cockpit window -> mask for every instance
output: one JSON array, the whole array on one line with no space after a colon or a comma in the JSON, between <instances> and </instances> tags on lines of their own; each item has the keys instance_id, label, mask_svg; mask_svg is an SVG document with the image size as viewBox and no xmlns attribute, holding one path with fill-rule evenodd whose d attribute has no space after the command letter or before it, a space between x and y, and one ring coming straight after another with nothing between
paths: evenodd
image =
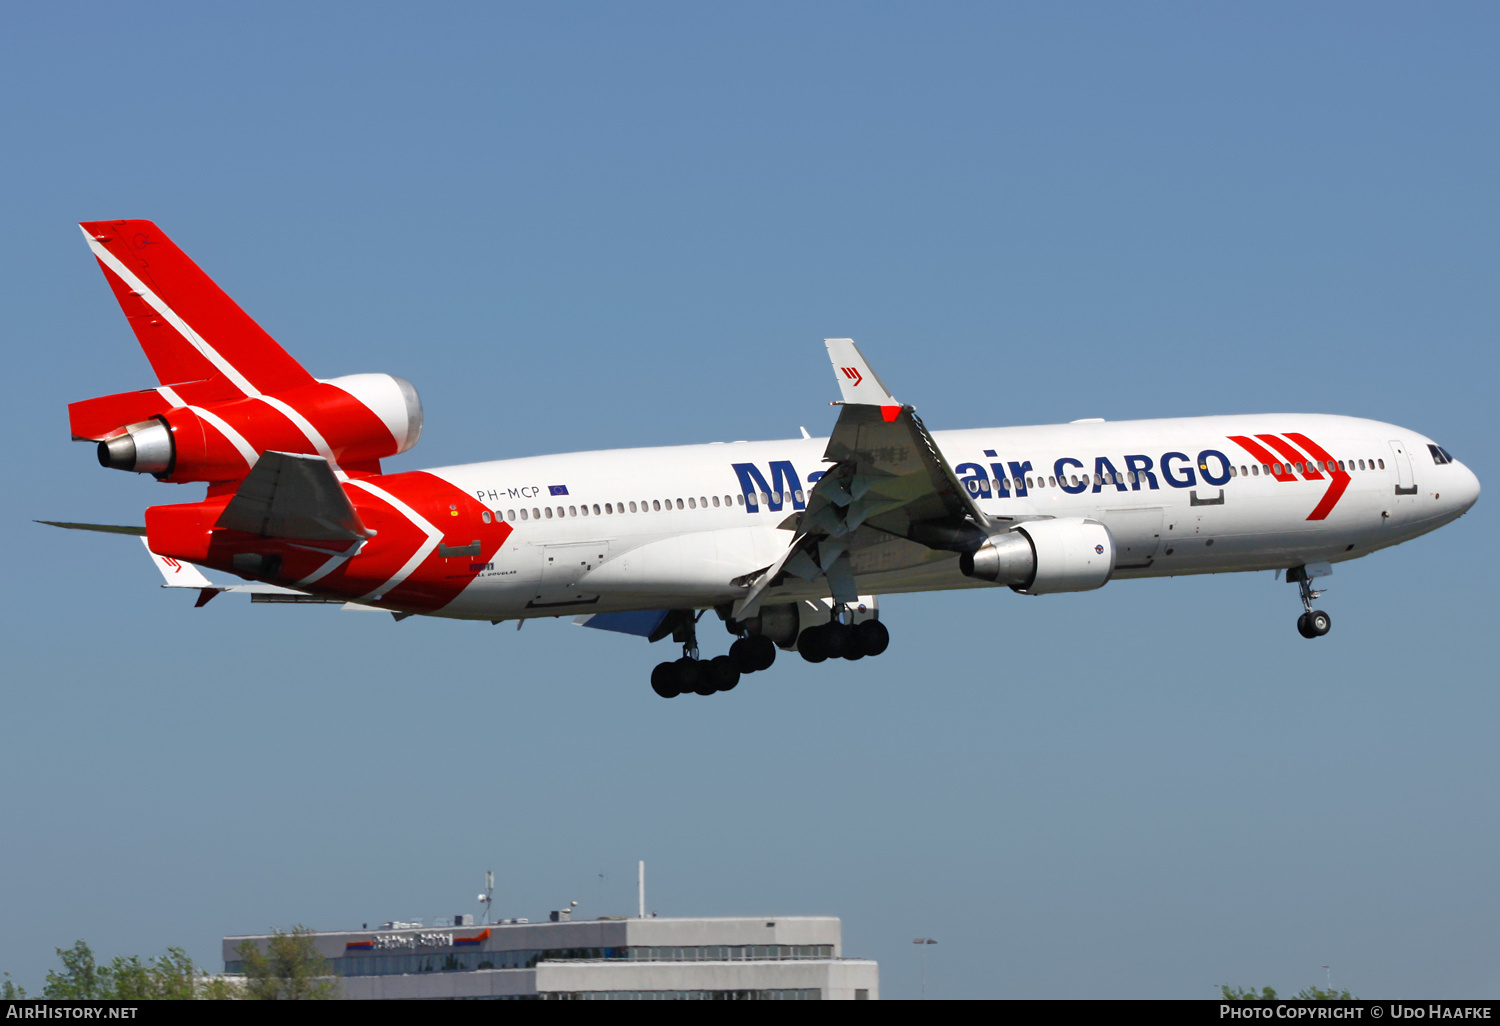
<instances>
[{"instance_id":1,"label":"cockpit window","mask_svg":"<svg viewBox=\"0 0 1500 1026\"><path fill-rule=\"evenodd\" d=\"M1432 455L1435 465L1443 465L1453 462L1451 455L1443 448L1434 444L1429 444L1428 447Z\"/></svg>"}]
</instances>

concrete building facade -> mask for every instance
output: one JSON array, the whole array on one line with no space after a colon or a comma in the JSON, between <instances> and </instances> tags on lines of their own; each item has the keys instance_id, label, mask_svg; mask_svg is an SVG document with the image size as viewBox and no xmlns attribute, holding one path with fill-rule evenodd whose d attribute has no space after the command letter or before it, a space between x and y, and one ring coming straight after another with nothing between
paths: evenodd
<instances>
[{"instance_id":1,"label":"concrete building facade","mask_svg":"<svg viewBox=\"0 0 1500 1026\"><path fill-rule=\"evenodd\" d=\"M340 979L343 996L353 999L764 1000L878 999L878 965L872 960L843 958L840 921L837 917L617 918L573 921L565 911L552 922L534 924L512 920L497 924L425 926L390 922L380 929L315 933L314 942ZM265 935L224 937L225 972L241 971L240 945L248 943L264 948L270 938Z\"/></svg>"}]
</instances>

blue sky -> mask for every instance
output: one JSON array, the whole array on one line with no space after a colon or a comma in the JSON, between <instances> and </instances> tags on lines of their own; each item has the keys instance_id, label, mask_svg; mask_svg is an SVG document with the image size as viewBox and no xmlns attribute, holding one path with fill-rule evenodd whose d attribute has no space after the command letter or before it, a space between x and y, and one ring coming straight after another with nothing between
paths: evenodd
<instances>
[{"instance_id":1,"label":"blue sky","mask_svg":"<svg viewBox=\"0 0 1500 1026\"><path fill-rule=\"evenodd\" d=\"M928 994L945 997L1211 997L1218 982L1293 990L1325 979L1369 997L1495 995L1497 753L1491 496L1440 533L1339 568L1325 601L1334 633L1313 644L1295 634L1296 591L1267 574L1115 583L1094 594L1027 599L1006 593L891 597L882 608L896 640L881 659L829 668L787 658L725 697L661 702L644 682L662 647L551 621L504 627L191 601L163 591L135 541L52 532L32 518L139 523L142 508L199 492L105 471L67 437L65 403L155 383L73 222L118 217L153 218L316 375L388 370L416 383L428 412L423 442L392 469L610 446L792 436L832 424L824 336L854 336L888 385L936 428L1290 409L1378 417L1433 435L1493 488L1498 254L1497 9L1486 4L136 5L17 6L0 43L6 209L6 399L15 459L0 504L16 544L4 589L0 968L37 990L57 948L86 937L104 956L181 946L212 966L223 934L472 911L484 869L497 871L497 910L534 919L572 899L586 916L631 910L636 859L648 860L651 906L664 915L834 913L844 918L846 952L880 959L885 996L915 996L920 974L912 937L929 936Z\"/></svg>"}]
</instances>

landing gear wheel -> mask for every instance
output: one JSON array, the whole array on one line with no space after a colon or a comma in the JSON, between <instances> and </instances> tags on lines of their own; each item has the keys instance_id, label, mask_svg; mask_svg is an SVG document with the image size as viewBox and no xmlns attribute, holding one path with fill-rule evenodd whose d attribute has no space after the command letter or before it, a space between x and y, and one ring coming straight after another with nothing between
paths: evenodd
<instances>
[{"instance_id":1,"label":"landing gear wheel","mask_svg":"<svg viewBox=\"0 0 1500 1026\"><path fill-rule=\"evenodd\" d=\"M758 660L750 637L743 637L734 641L730 647L728 657L741 673L756 672Z\"/></svg>"},{"instance_id":2,"label":"landing gear wheel","mask_svg":"<svg viewBox=\"0 0 1500 1026\"><path fill-rule=\"evenodd\" d=\"M718 656L709 661L704 667L706 680L713 686L714 690L722 692L731 690L738 684L741 674L732 659L728 656Z\"/></svg>"},{"instance_id":3,"label":"landing gear wheel","mask_svg":"<svg viewBox=\"0 0 1500 1026\"><path fill-rule=\"evenodd\" d=\"M680 693L694 692L701 694L705 693L701 689L706 683L702 665L699 661L687 657L683 657L672 664L674 668L677 686ZM713 694L711 689L707 694Z\"/></svg>"},{"instance_id":4,"label":"landing gear wheel","mask_svg":"<svg viewBox=\"0 0 1500 1026\"><path fill-rule=\"evenodd\" d=\"M854 649L854 641L849 626L833 621L822 627L824 650L829 658L849 658L851 653Z\"/></svg>"},{"instance_id":5,"label":"landing gear wheel","mask_svg":"<svg viewBox=\"0 0 1500 1026\"><path fill-rule=\"evenodd\" d=\"M753 635L737 639L730 647L729 656L741 674L766 670L774 663L776 656L776 646L770 639L760 635Z\"/></svg>"},{"instance_id":6,"label":"landing gear wheel","mask_svg":"<svg viewBox=\"0 0 1500 1026\"><path fill-rule=\"evenodd\" d=\"M757 663L755 667L757 672L769 669L773 664L777 656L777 648L770 638L763 636L755 636L749 639L753 647L752 651L756 654Z\"/></svg>"},{"instance_id":7,"label":"landing gear wheel","mask_svg":"<svg viewBox=\"0 0 1500 1026\"><path fill-rule=\"evenodd\" d=\"M830 655L827 649L826 636L827 626L815 626L804 629L798 639L798 651L805 660L811 663L819 663L825 661Z\"/></svg>"},{"instance_id":8,"label":"landing gear wheel","mask_svg":"<svg viewBox=\"0 0 1500 1026\"><path fill-rule=\"evenodd\" d=\"M1307 615L1312 637L1320 637L1327 634L1331 628L1331 619L1327 613L1320 610L1314 610Z\"/></svg>"},{"instance_id":9,"label":"landing gear wheel","mask_svg":"<svg viewBox=\"0 0 1500 1026\"><path fill-rule=\"evenodd\" d=\"M864 655L871 656L877 656L883 653L888 647L890 638L888 629L878 620L868 620L855 625L852 629L859 646Z\"/></svg>"},{"instance_id":10,"label":"landing gear wheel","mask_svg":"<svg viewBox=\"0 0 1500 1026\"><path fill-rule=\"evenodd\" d=\"M651 686L655 693L664 698L677 697L681 693L677 683L677 668L675 663L665 662L656 666L651 673Z\"/></svg>"}]
</instances>

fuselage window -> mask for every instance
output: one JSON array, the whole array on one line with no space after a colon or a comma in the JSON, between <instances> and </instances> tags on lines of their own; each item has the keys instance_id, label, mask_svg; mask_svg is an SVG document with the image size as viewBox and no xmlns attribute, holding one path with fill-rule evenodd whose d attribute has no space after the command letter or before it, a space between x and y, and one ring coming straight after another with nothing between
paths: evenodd
<instances>
[{"instance_id":1,"label":"fuselage window","mask_svg":"<svg viewBox=\"0 0 1500 1026\"><path fill-rule=\"evenodd\" d=\"M805 492L801 489L797 489L795 492L795 498L797 502L805 502Z\"/></svg>"},{"instance_id":2,"label":"fuselage window","mask_svg":"<svg viewBox=\"0 0 1500 1026\"><path fill-rule=\"evenodd\" d=\"M633 513L637 511L637 504L633 501L629 501L629 511Z\"/></svg>"},{"instance_id":3,"label":"fuselage window","mask_svg":"<svg viewBox=\"0 0 1500 1026\"><path fill-rule=\"evenodd\" d=\"M1365 461L1361 459L1362 460L1358 460L1358 469L1362 471L1366 469L1365 466Z\"/></svg>"},{"instance_id":4,"label":"fuselage window","mask_svg":"<svg viewBox=\"0 0 1500 1026\"><path fill-rule=\"evenodd\" d=\"M589 505L585 504L580 507L580 515L587 516L591 513L590 512Z\"/></svg>"},{"instance_id":5,"label":"fuselage window","mask_svg":"<svg viewBox=\"0 0 1500 1026\"><path fill-rule=\"evenodd\" d=\"M676 508L680 510L685 508L684 506L684 502L682 498L678 498L676 501Z\"/></svg>"},{"instance_id":6,"label":"fuselage window","mask_svg":"<svg viewBox=\"0 0 1500 1026\"><path fill-rule=\"evenodd\" d=\"M760 493L759 497L762 505L770 506L770 496L766 493Z\"/></svg>"},{"instance_id":7,"label":"fuselage window","mask_svg":"<svg viewBox=\"0 0 1500 1026\"><path fill-rule=\"evenodd\" d=\"M598 504L593 504L592 508L595 515L600 515L600 508Z\"/></svg>"},{"instance_id":8,"label":"fuselage window","mask_svg":"<svg viewBox=\"0 0 1500 1026\"><path fill-rule=\"evenodd\" d=\"M716 508L720 506L720 501L719 496L715 495L712 499L713 505Z\"/></svg>"},{"instance_id":9,"label":"fuselage window","mask_svg":"<svg viewBox=\"0 0 1500 1026\"><path fill-rule=\"evenodd\" d=\"M659 500L652 500L653 508L654 511L660 511L661 507Z\"/></svg>"},{"instance_id":10,"label":"fuselage window","mask_svg":"<svg viewBox=\"0 0 1500 1026\"><path fill-rule=\"evenodd\" d=\"M708 508L709 503L707 498L700 496L699 501L700 508Z\"/></svg>"},{"instance_id":11,"label":"fuselage window","mask_svg":"<svg viewBox=\"0 0 1500 1026\"><path fill-rule=\"evenodd\" d=\"M551 519L553 516L553 511L551 507L546 507L545 512L546 518Z\"/></svg>"},{"instance_id":12,"label":"fuselage window","mask_svg":"<svg viewBox=\"0 0 1500 1026\"><path fill-rule=\"evenodd\" d=\"M1056 487L1056 478L1049 475L1047 479L1050 486Z\"/></svg>"},{"instance_id":13,"label":"fuselage window","mask_svg":"<svg viewBox=\"0 0 1500 1026\"><path fill-rule=\"evenodd\" d=\"M540 509L536 508L532 508L532 519L538 520L542 518Z\"/></svg>"},{"instance_id":14,"label":"fuselage window","mask_svg":"<svg viewBox=\"0 0 1500 1026\"><path fill-rule=\"evenodd\" d=\"M577 507L568 507L570 516L578 516ZM561 507L559 507L559 514L561 517Z\"/></svg>"},{"instance_id":15,"label":"fuselage window","mask_svg":"<svg viewBox=\"0 0 1500 1026\"><path fill-rule=\"evenodd\" d=\"M735 500L736 504L743 506L744 504L744 498L743 494L739 494L735 496Z\"/></svg>"},{"instance_id":16,"label":"fuselage window","mask_svg":"<svg viewBox=\"0 0 1500 1026\"><path fill-rule=\"evenodd\" d=\"M511 521L516 521L516 511L513 509L508 509L506 515L507 519Z\"/></svg>"},{"instance_id":17,"label":"fuselage window","mask_svg":"<svg viewBox=\"0 0 1500 1026\"><path fill-rule=\"evenodd\" d=\"M1299 461L1296 465L1297 473L1305 473L1304 464Z\"/></svg>"},{"instance_id":18,"label":"fuselage window","mask_svg":"<svg viewBox=\"0 0 1500 1026\"><path fill-rule=\"evenodd\" d=\"M613 508L613 504L607 502L604 507L606 515L613 514L614 510Z\"/></svg>"},{"instance_id":19,"label":"fuselage window","mask_svg":"<svg viewBox=\"0 0 1500 1026\"><path fill-rule=\"evenodd\" d=\"M696 508L696 502L693 497L689 497L687 501L688 503L688 508L692 509Z\"/></svg>"},{"instance_id":20,"label":"fuselage window","mask_svg":"<svg viewBox=\"0 0 1500 1026\"><path fill-rule=\"evenodd\" d=\"M1026 482L1028 489L1034 487L1034 483L1032 477L1026 477Z\"/></svg>"},{"instance_id":21,"label":"fuselage window","mask_svg":"<svg viewBox=\"0 0 1500 1026\"><path fill-rule=\"evenodd\" d=\"M1384 463L1383 459L1378 461L1379 469L1385 469Z\"/></svg>"},{"instance_id":22,"label":"fuselage window","mask_svg":"<svg viewBox=\"0 0 1500 1026\"><path fill-rule=\"evenodd\" d=\"M490 511L486 510L482 514L482 518L483 522L487 524L492 522L492 516Z\"/></svg>"}]
</instances>

